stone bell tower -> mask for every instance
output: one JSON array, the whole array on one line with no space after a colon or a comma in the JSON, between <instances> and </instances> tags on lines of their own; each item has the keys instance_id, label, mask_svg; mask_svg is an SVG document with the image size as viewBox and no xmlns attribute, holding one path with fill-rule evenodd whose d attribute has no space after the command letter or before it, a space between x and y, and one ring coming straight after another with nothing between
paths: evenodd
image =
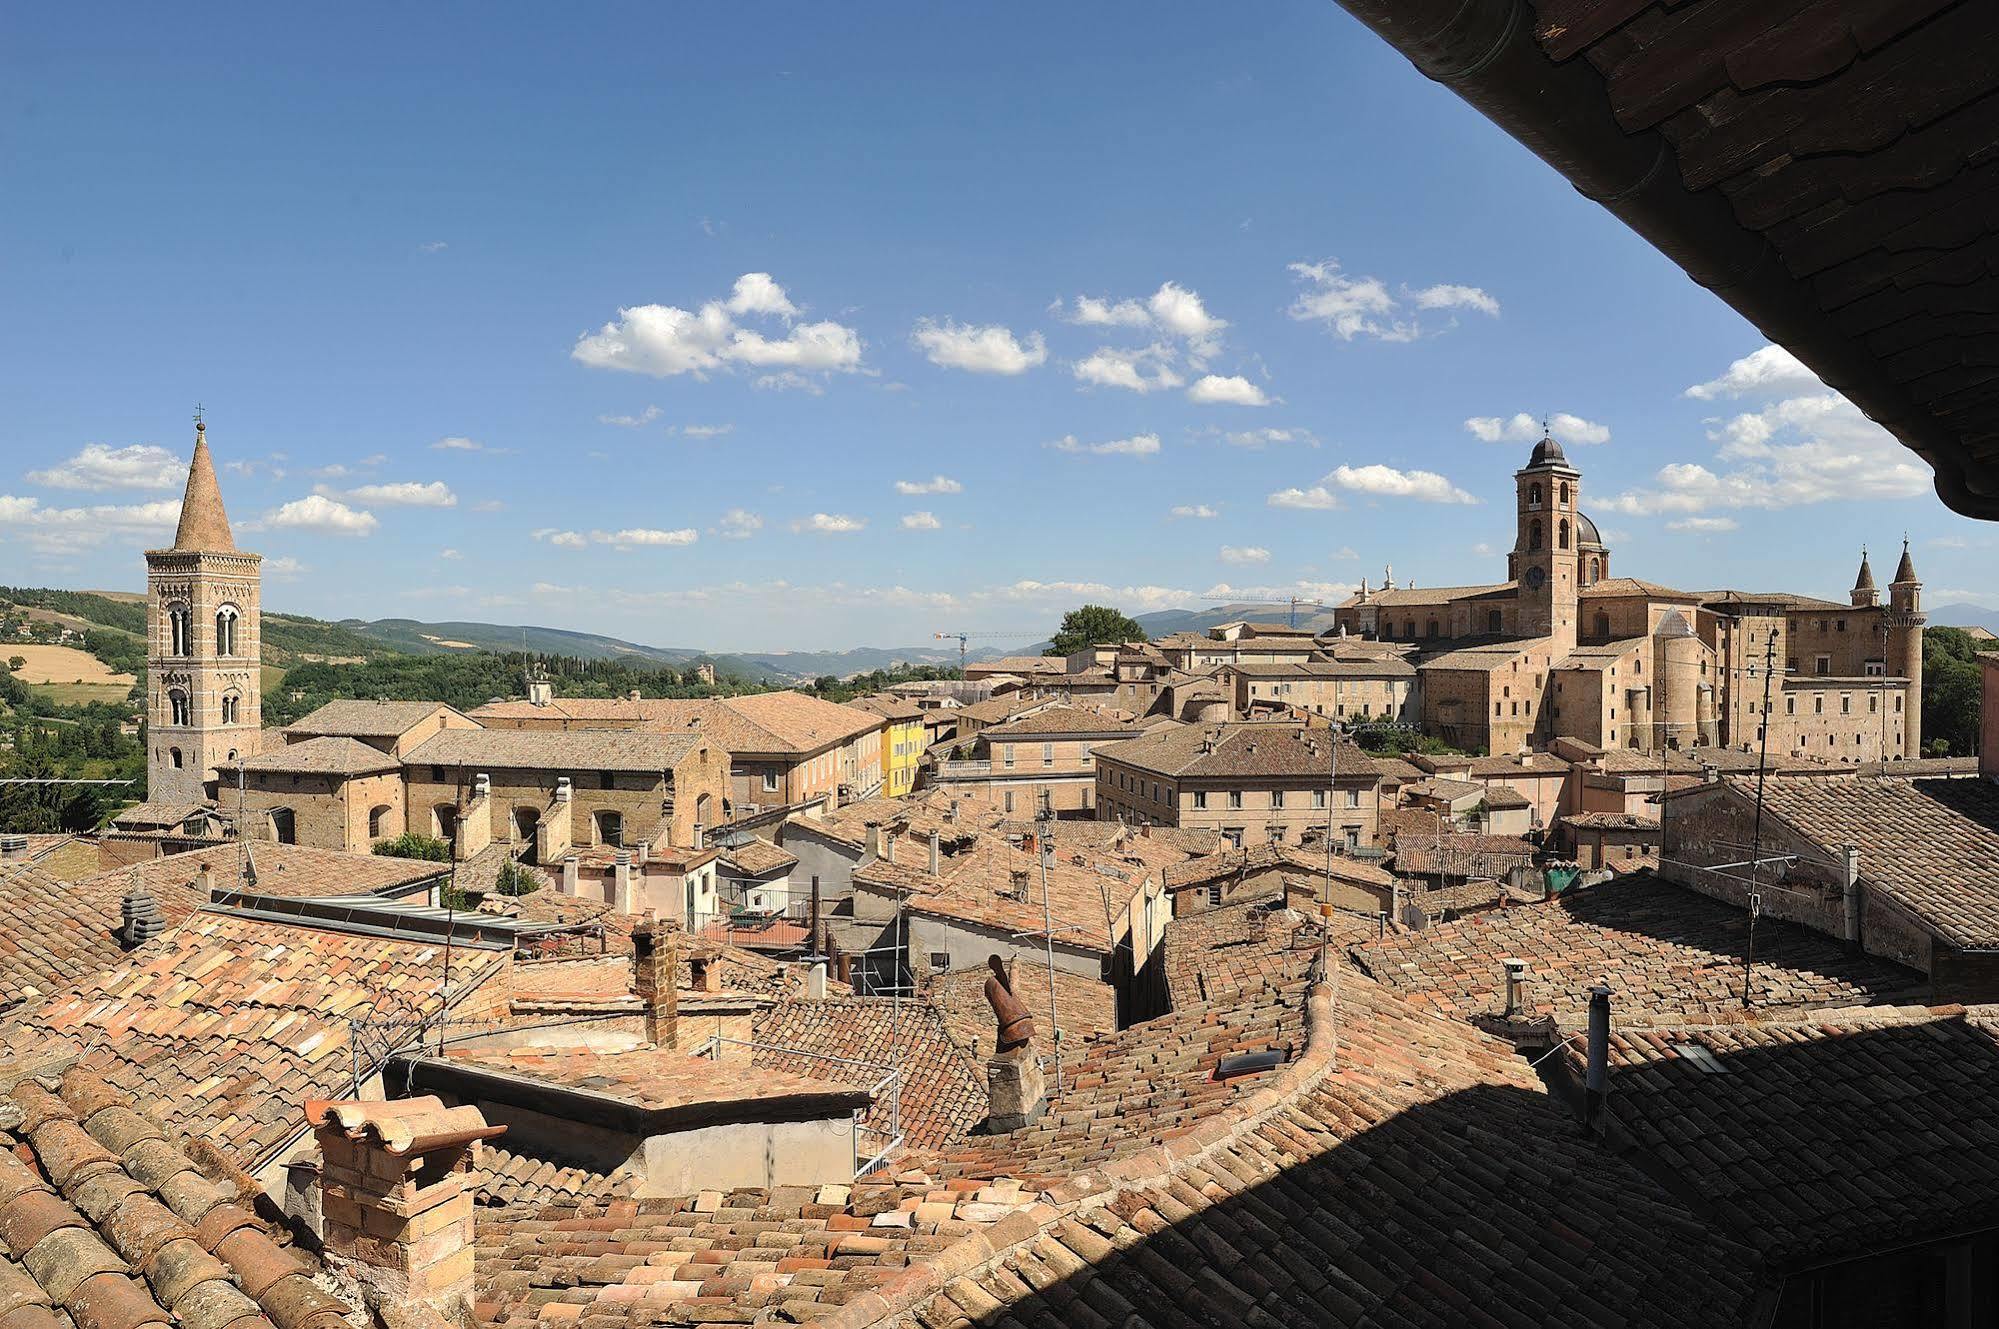
<instances>
[{"instance_id":1,"label":"stone bell tower","mask_svg":"<svg viewBox=\"0 0 1999 1329\"><path fill-rule=\"evenodd\" d=\"M236 550L201 421L197 421L194 451L173 546L148 552L148 802L191 805L213 799L217 764L256 752L261 730L260 683L260 555Z\"/></svg>"},{"instance_id":2,"label":"stone bell tower","mask_svg":"<svg viewBox=\"0 0 1999 1329\"><path fill-rule=\"evenodd\" d=\"M1887 636L1886 673L1908 679L1904 702L1904 746L1900 755L1913 758L1922 756L1923 627L1928 616L1922 611L1920 582L1905 538L1900 560L1888 591L1888 605L1884 620Z\"/></svg>"},{"instance_id":3,"label":"stone bell tower","mask_svg":"<svg viewBox=\"0 0 1999 1329\"><path fill-rule=\"evenodd\" d=\"M1556 638L1557 652L1573 646L1577 638L1580 475L1551 436L1545 436L1534 448L1527 466L1516 473L1516 543L1509 556L1509 576L1518 582L1519 632L1525 636Z\"/></svg>"}]
</instances>

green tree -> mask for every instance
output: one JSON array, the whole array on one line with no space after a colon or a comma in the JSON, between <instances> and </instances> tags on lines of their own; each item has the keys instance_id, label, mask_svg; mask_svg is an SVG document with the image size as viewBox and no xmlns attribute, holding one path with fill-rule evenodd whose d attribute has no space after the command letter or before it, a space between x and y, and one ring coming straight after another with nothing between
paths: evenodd
<instances>
[{"instance_id":1,"label":"green tree","mask_svg":"<svg viewBox=\"0 0 1999 1329\"><path fill-rule=\"evenodd\" d=\"M25 666L27 662L24 656L16 654L9 657L8 662L8 670L17 672Z\"/></svg>"},{"instance_id":2,"label":"green tree","mask_svg":"<svg viewBox=\"0 0 1999 1329\"><path fill-rule=\"evenodd\" d=\"M1116 608L1096 605L1085 605L1065 614L1048 650L1043 653L1048 656L1065 656L1092 646L1147 640L1147 634L1141 626Z\"/></svg>"},{"instance_id":3,"label":"green tree","mask_svg":"<svg viewBox=\"0 0 1999 1329\"><path fill-rule=\"evenodd\" d=\"M406 832L401 835L375 844L372 851L375 855L427 861L448 862L451 856L451 846L447 841L413 832Z\"/></svg>"},{"instance_id":4,"label":"green tree","mask_svg":"<svg viewBox=\"0 0 1999 1329\"><path fill-rule=\"evenodd\" d=\"M1923 635L1924 678L1921 698L1925 753L1934 755L1937 744L1947 745L1947 755L1968 755L1977 751L1982 712L1982 682L1978 648L1980 644L1960 629L1943 627L1926 629Z\"/></svg>"}]
</instances>

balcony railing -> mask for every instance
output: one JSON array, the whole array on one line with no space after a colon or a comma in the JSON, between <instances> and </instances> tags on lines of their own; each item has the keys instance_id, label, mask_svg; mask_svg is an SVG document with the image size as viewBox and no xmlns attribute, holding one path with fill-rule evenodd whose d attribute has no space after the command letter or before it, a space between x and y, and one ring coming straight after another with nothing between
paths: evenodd
<instances>
[{"instance_id":1,"label":"balcony railing","mask_svg":"<svg viewBox=\"0 0 1999 1329\"><path fill-rule=\"evenodd\" d=\"M936 778L940 780L965 780L990 778L995 772L990 761L963 760L946 760L937 762Z\"/></svg>"}]
</instances>

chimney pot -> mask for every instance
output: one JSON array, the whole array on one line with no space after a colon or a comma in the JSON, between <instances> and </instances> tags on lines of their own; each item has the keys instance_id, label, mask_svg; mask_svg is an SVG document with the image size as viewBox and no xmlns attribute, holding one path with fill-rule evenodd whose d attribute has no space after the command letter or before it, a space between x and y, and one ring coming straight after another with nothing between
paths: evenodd
<instances>
[{"instance_id":1,"label":"chimney pot","mask_svg":"<svg viewBox=\"0 0 1999 1329\"><path fill-rule=\"evenodd\" d=\"M1523 1009L1522 988L1528 972L1528 966L1525 960L1508 957L1501 960L1506 975L1506 994L1505 1015L1510 1016L1520 1015Z\"/></svg>"},{"instance_id":2,"label":"chimney pot","mask_svg":"<svg viewBox=\"0 0 1999 1329\"><path fill-rule=\"evenodd\" d=\"M940 836L938 831L934 829L929 833L928 842L928 871L933 876L939 875L941 867Z\"/></svg>"},{"instance_id":3,"label":"chimney pot","mask_svg":"<svg viewBox=\"0 0 1999 1329\"><path fill-rule=\"evenodd\" d=\"M824 999L827 994L827 964L822 960L812 964L807 974L805 994L810 999Z\"/></svg>"}]
</instances>

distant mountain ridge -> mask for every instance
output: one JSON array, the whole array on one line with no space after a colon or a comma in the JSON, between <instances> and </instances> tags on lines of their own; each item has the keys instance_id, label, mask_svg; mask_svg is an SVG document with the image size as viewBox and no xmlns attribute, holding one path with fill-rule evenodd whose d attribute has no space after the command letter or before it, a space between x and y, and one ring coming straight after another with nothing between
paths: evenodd
<instances>
[{"instance_id":1,"label":"distant mountain ridge","mask_svg":"<svg viewBox=\"0 0 1999 1329\"><path fill-rule=\"evenodd\" d=\"M1955 602L1927 608L1926 612L1929 625L1962 628L1981 627L1999 634L1999 609L1989 609L1963 602Z\"/></svg>"}]
</instances>

